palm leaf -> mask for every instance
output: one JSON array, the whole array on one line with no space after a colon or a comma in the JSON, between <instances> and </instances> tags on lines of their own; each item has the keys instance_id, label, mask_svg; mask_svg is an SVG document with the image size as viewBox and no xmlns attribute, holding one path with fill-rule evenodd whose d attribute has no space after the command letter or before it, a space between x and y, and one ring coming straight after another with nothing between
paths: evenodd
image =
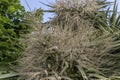
<instances>
[{"instance_id":1,"label":"palm leaf","mask_svg":"<svg viewBox=\"0 0 120 80\"><path fill-rule=\"evenodd\" d=\"M112 15L110 19L111 27L115 27L116 20L117 14L117 9L118 5L116 4L116 0L115 0L114 7L113 6L113 11Z\"/></svg>"},{"instance_id":2,"label":"palm leaf","mask_svg":"<svg viewBox=\"0 0 120 80\"><path fill-rule=\"evenodd\" d=\"M12 72L12 71L8 73L5 73L4 75L4 71L0 71L0 79L8 78L18 76L18 73Z\"/></svg>"},{"instance_id":3,"label":"palm leaf","mask_svg":"<svg viewBox=\"0 0 120 80\"><path fill-rule=\"evenodd\" d=\"M90 74L90 77L94 77L99 79L102 80L107 80L107 78L101 75L97 74Z\"/></svg>"},{"instance_id":4,"label":"palm leaf","mask_svg":"<svg viewBox=\"0 0 120 80\"><path fill-rule=\"evenodd\" d=\"M115 25L116 23L117 28L118 27L120 26L120 15L118 15L117 19Z\"/></svg>"}]
</instances>

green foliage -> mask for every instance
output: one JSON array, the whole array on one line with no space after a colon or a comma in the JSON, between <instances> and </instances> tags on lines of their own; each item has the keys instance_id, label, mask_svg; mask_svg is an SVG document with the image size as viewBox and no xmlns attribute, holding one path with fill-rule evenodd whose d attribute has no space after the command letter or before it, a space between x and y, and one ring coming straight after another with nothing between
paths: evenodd
<instances>
[{"instance_id":1,"label":"green foliage","mask_svg":"<svg viewBox=\"0 0 120 80\"><path fill-rule=\"evenodd\" d=\"M9 78L9 79L7 80L14 80L12 79L14 78L10 79L10 76L11 77L18 76L18 74L12 71L0 71L0 80L2 80L6 78Z\"/></svg>"},{"instance_id":2,"label":"green foliage","mask_svg":"<svg viewBox=\"0 0 120 80\"><path fill-rule=\"evenodd\" d=\"M13 80L13 78L9 78L9 76L10 77L18 75L12 71L11 72L11 67L13 70L13 65L16 65L17 63L17 59L19 59L19 58L26 47L25 39L25 35L29 32L29 29L31 29L31 26L27 25L30 23L30 21L28 21L28 16L26 15L32 15L32 12L25 12L24 7L20 5L20 0L0 0L0 80L4 80L5 77L9 79L5 79L6 80ZM35 16L38 17L39 17L39 20L41 23L43 14L41 9L39 9L35 12ZM26 24L27 22L28 24Z\"/></svg>"},{"instance_id":3,"label":"green foliage","mask_svg":"<svg viewBox=\"0 0 120 80\"><path fill-rule=\"evenodd\" d=\"M97 27L103 32L108 32L112 33L116 31L119 31L120 23L120 16L117 11L118 9L117 10L118 6L118 5L116 1L116 0L115 1L113 4L113 8L111 11L110 6L106 9L108 10L104 10L100 13L96 15L98 16L92 16L97 20L95 21L99 24L96 25L100 25Z\"/></svg>"},{"instance_id":4,"label":"green foliage","mask_svg":"<svg viewBox=\"0 0 120 80\"><path fill-rule=\"evenodd\" d=\"M27 29L28 27L23 24L24 18L24 9L20 4L19 0L1 0L0 3L0 62L10 62L16 60L16 59L20 54L20 52L24 49L25 45L24 46L21 40L22 39L21 34L24 34ZM25 31L23 31L24 29Z\"/></svg>"},{"instance_id":5,"label":"green foliage","mask_svg":"<svg viewBox=\"0 0 120 80\"><path fill-rule=\"evenodd\" d=\"M34 14L36 18L38 18L41 22L43 19L43 10L40 8L36 10Z\"/></svg>"}]
</instances>

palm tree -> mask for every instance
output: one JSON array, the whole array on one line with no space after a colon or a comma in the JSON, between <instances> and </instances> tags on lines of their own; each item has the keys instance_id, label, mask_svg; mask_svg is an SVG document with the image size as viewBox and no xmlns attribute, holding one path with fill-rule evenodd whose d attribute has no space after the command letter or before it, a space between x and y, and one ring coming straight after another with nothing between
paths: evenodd
<instances>
[{"instance_id":1,"label":"palm tree","mask_svg":"<svg viewBox=\"0 0 120 80\"><path fill-rule=\"evenodd\" d=\"M120 64L119 66L120 61L119 60L120 56L117 52L120 48L119 32L120 16L117 16L117 5L115 0L114 5L114 7L111 14L111 10L109 8L105 11L106 10L101 10L107 7L107 5L110 5L110 2L106 2L105 0L83 0L83 2L80 1L82 0L56 0L56 3L53 5L46 5L52 8L52 10L47 11L50 12L54 12L56 13L56 17L51 21L51 24L54 25L54 32L49 34L46 36L42 35L41 32L42 29L34 30L38 32L36 35L30 35L28 42L28 47L25 52L24 57L20 60L21 64L20 63L21 67L18 70L22 73L26 73L24 74L20 78L28 80L39 79L44 80L46 79L53 80L92 80L96 79L105 80L111 80L120 79L120 68L119 70ZM41 26L38 27L42 28Z\"/></svg>"}]
</instances>

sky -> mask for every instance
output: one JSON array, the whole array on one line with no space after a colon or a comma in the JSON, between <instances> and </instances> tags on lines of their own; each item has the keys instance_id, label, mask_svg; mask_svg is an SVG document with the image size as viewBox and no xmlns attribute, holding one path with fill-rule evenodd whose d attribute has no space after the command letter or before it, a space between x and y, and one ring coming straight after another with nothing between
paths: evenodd
<instances>
[{"instance_id":1,"label":"sky","mask_svg":"<svg viewBox=\"0 0 120 80\"><path fill-rule=\"evenodd\" d=\"M20 0L21 4L24 6L26 11L31 11L35 10L39 8L41 8L45 10L49 10L50 8L40 3L40 2L48 4L50 4L54 3L55 0ZM52 13L44 13L43 20L43 22L49 21L50 19L50 18L54 17L54 14ZM117 0L117 1L119 5L118 7L119 9L118 11L120 11L120 5L120 0ZM113 2L115 0L106 0L109 1ZM28 6L29 4L29 8ZM27 2L27 3L26 4L26 2Z\"/></svg>"},{"instance_id":2,"label":"sky","mask_svg":"<svg viewBox=\"0 0 120 80\"><path fill-rule=\"evenodd\" d=\"M39 8L41 8L45 10L49 10L50 8L42 4L39 2L46 3L46 4L52 4L55 0L20 0L22 5L24 6L26 11L31 11L31 10L35 10ZM44 13L44 16L43 16L43 22L49 21L48 20L50 20L50 18L54 17L54 14L53 13L47 13L48 12ZM31 7L29 8L28 5ZM27 1L27 4L26 4L26 1ZM27 4L29 4L27 5ZM31 9L30 8L31 8Z\"/></svg>"}]
</instances>

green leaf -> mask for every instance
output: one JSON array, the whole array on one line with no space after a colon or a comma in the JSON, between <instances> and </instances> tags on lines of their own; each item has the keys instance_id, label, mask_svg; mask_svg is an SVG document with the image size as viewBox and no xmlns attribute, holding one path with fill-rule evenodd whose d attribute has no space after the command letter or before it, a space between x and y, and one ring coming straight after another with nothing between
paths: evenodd
<instances>
[{"instance_id":1,"label":"green leaf","mask_svg":"<svg viewBox=\"0 0 120 80\"><path fill-rule=\"evenodd\" d=\"M97 74L90 74L90 77L94 77L99 79L102 80L107 80L109 79L101 75Z\"/></svg>"},{"instance_id":2,"label":"green leaf","mask_svg":"<svg viewBox=\"0 0 120 80\"><path fill-rule=\"evenodd\" d=\"M120 76L112 76L109 78L116 79L120 79Z\"/></svg>"},{"instance_id":3,"label":"green leaf","mask_svg":"<svg viewBox=\"0 0 120 80\"><path fill-rule=\"evenodd\" d=\"M9 48L9 44L5 42L0 42L0 47Z\"/></svg>"},{"instance_id":4,"label":"green leaf","mask_svg":"<svg viewBox=\"0 0 120 80\"><path fill-rule=\"evenodd\" d=\"M16 11L15 7L13 6L9 6L8 9L9 12L12 13Z\"/></svg>"},{"instance_id":5,"label":"green leaf","mask_svg":"<svg viewBox=\"0 0 120 80\"><path fill-rule=\"evenodd\" d=\"M9 1L7 0L0 0L2 2L9 3Z\"/></svg>"},{"instance_id":6,"label":"green leaf","mask_svg":"<svg viewBox=\"0 0 120 80\"><path fill-rule=\"evenodd\" d=\"M111 27L115 27L116 20L117 14L117 9L118 5L116 3L118 2L115 0L114 6L111 18L110 17Z\"/></svg>"},{"instance_id":7,"label":"green leaf","mask_svg":"<svg viewBox=\"0 0 120 80\"><path fill-rule=\"evenodd\" d=\"M12 71L7 73L3 73L6 71L0 71L0 79L3 79L13 77L18 76L18 73L12 72Z\"/></svg>"}]
</instances>

